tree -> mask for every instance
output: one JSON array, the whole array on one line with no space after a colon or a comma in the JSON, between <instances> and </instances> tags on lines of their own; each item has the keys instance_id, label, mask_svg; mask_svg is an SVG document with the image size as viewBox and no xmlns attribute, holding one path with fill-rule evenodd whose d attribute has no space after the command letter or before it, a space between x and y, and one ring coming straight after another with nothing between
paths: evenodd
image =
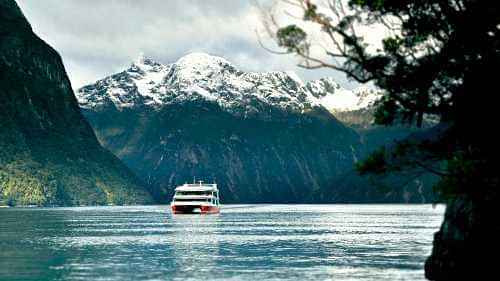
<instances>
[{"instance_id":1,"label":"tree","mask_svg":"<svg viewBox=\"0 0 500 281\"><path fill-rule=\"evenodd\" d=\"M479 272L492 271L492 262L480 257L485 248L498 249L499 242L490 235L500 229L494 216L499 198L498 190L500 174L498 167L499 147L491 132L495 130L496 90L497 69L500 65L500 3L496 1L463 0L350 0L348 4L338 0L330 0L319 3L308 0L281 0L289 7L284 10L301 12L300 22L307 24L307 28L300 27L300 23L281 26L275 15L269 14L267 26L283 53L295 54L301 59L299 66L311 69L328 68L343 72L350 78L361 83L370 82L383 91L383 98L379 101L374 120L380 124L390 125L396 122L404 122L421 127L426 115L439 116L440 124L375 153L359 166L360 173L386 173L404 168L422 168L442 177L436 188L448 201L446 217L440 232L435 237L433 253L427 262L426 273L428 278L441 280L464 277ZM373 50L358 29L373 26L383 28L386 35L380 42L380 48ZM313 50L316 42L308 36L312 32L320 32L329 44ZM461 238L452 237L451 231L459 233Z\"/></svg>"}]
</instances>

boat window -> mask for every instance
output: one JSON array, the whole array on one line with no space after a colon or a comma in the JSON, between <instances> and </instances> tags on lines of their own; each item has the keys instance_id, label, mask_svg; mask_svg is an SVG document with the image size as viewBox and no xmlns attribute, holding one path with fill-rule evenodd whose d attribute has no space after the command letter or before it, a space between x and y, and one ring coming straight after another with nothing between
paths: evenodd
<instances>
[{"instance_id":1,"label":"boat window","mask_svg":"<svg viewBox=\"0 0 500 281\"><path fill-rule=\"evenodd\" d=\"M181 199L177 198L176 197L175 202L205 202L208 200L206 199Z\"/></svg>"},{"instance_id":2,"label":"boat window","mask_svg":"<svg viewBox=\"0 0 500 281\"><path fill-rule=\"evenodd\" d=\"M176 195L211 195L211 192L209 191L178 191L177 190Z\"/></svg>"}]
</instances>

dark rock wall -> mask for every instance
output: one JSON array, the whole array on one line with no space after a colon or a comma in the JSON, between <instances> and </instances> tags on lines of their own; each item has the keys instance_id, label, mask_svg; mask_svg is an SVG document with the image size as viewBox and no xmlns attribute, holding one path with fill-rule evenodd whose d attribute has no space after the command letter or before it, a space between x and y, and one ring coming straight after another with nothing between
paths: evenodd
<instances>
[{"instance_id":1,"label":"dark rock wall","mask_svg":"<svg viewBox=\"0 0 500 281\"><path fill-rule=\"evenodd\" d=\"M16 4L14 0L0 0L0 175L0 204L45 205L56 205L144 203L150 201L150 197L141 186L140 181L114 156L100 146L91 128L80 112L61 59L58 53L33 33L29 24Z\"/></svg>"}]
</instances>

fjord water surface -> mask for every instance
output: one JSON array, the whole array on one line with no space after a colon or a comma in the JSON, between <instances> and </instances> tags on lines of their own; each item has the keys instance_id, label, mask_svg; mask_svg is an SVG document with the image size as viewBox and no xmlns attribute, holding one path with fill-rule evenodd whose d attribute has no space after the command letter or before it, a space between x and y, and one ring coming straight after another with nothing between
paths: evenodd
<instances>
[{"instance_id":1,"label":"fjord water surface","mask_svg":"<svg viewBox=\"0 0 500 281\"><path fill-rule=\"evenodd\" d=\"M431 250L433 233L439 229L445 206L417 205L225 205L220 215L172 215L167 206L53 208L18 208L0 209L0 280L424 280L423 265Z\"/></svg>"}]
</instances>

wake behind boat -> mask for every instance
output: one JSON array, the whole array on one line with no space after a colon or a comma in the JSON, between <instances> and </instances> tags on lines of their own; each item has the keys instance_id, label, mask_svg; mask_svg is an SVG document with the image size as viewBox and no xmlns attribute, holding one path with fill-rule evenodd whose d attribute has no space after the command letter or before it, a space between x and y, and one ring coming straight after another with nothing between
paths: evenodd
<instances>
[{"instance_id":1,"label":"wake behind boat","mask_svg":"<svg viewBox=\"0 0 500 281\"><path fill-rule=\"evenodd\" d=\"M174 196L171 203L172 212L175 214L191 214L195 213L206 214L212 214L219 213L220 209L219 196L219 192L216 184L206 184L200 181L198 183L186 184L176 187Z\"/></svg>"}]
</instances>

